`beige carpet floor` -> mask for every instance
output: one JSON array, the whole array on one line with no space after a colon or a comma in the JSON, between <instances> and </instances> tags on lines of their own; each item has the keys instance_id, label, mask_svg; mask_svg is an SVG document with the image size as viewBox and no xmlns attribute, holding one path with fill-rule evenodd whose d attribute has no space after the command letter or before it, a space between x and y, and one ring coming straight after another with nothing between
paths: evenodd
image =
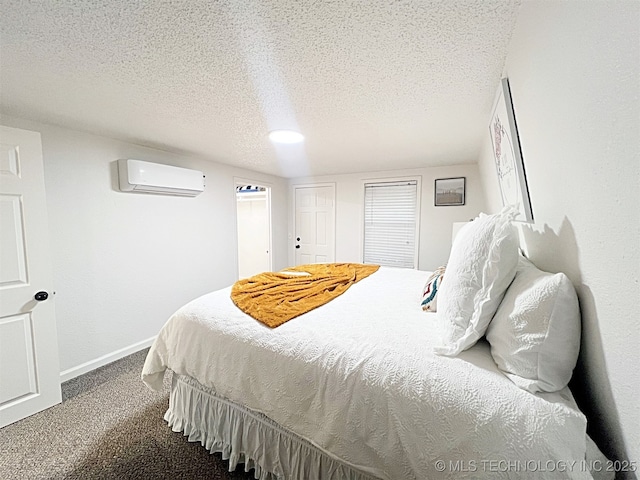
<instances>
[{"instance_id":1,"label":"beige carpet floor","mask_svg":"<svg viewBox=\"0 0 640 480\"><path fill-rule=\"evenodd\" d=\"M4 428L0 429L0 480L45 479L253 479L253 471L245 473L240 465L235 472L228 473L228 463L216 454L212 455L199 444L188 442L181 433L172 432L163 419L168 403L169 383L165 377L165 390L161 393L151 391L139 379L146 352L144 350L63 384L63 403Z\"/></svg>"}]
</instances>

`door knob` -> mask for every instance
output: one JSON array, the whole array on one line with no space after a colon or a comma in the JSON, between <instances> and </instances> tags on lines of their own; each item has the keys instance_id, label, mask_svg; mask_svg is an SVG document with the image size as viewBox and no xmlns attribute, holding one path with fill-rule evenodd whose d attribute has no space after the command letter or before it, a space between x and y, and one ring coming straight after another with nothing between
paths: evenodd
<instances>
[{"instance_id":1,"label":"door knob","mask_svg":"<svg viewBox=\"0 0 640 480\"><path fill-rule=\"evenodd\" d=\"M300 248L300 245L296 245L295 248L298 249Z\"/></svg>"},{"instance_id":2,"label":"door knob","mask_svg":"<svg viewBox=\"0 0 640 480\"><path fill-rule=\"evenodd\" d=\"M297 241L300 241L300 237L297 237Z\"/></svg>"},{"instance_id":3,"label":"door knob","mask_svg":"<svg viewBox=\"0 0 640 480\"><path fill-rule=\"evenodd\" d=\"M47 300L48 296L49 296L48 292L44 291L40 291L35 294L34 299L37 301L43 301Z\"/></svg>"}]
</instances>

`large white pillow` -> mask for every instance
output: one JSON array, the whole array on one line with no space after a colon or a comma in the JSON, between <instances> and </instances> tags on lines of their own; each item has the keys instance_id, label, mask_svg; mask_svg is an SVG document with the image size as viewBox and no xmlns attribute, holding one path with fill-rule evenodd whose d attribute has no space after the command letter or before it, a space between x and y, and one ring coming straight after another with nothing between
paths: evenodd
<instances>
[{"instance_id":1,"label":"large white pillow","mask_svg":"<svg viewBox=\"0 0 640 480\"><path fill-rule=\"evenodd\" d=\"M533 393L540 391L552 392L562 389L568 384L577 361L580 346L581 324L579 307L576 292L570 280L562 273L553 274L541 271L522 256L519 263L515 279L508 289L487 331L487 339L491 345L491 353L498 367L518 386Z\"/></svg>"},{"instance_id":2,"label":"large white pillow","mask_svg":"<svg viewBox=\"0 0 640 480\"><path fill-rule=\"evenodd\" d=\"M438 314L442 344L434 349L435 353L450 356L454 356L474 345L484 334L505 292L515 275L518 258L518 237L511 222L516 213L512 207L506 207L500 214L488 215L482 214L460 230L453 244L447 266L446 277L443 281L438 296Z\"/></svg>"}]
</instances>

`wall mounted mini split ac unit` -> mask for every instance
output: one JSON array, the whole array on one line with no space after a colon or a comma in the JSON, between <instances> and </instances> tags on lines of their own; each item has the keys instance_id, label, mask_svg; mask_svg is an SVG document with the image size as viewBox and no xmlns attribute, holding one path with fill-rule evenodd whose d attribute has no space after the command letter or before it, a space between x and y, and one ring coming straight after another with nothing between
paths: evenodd
<instances>
[{"instance_id":1,"label":"wall mounted mini split ac unit","mask_svg":"<svg viewBox=\"0 0 640 480\"><path fill-rule=\"evenodd\" d=\"M119 184L120 190L124 192L130 192L149 193L182 196L196 196L204 191L204 172L174 166L129 159L118 160Z\"/></svg>"}]
</instances>

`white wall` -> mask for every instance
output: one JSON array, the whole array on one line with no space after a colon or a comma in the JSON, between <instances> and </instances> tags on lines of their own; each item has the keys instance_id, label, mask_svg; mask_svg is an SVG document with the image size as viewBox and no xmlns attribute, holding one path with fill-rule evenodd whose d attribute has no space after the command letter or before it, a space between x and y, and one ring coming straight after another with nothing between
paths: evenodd
<instances>
[{"instance_id":1,"label":"white wall","mask_svg":"<svg viewBox=\"0 0 640 480\"><path fill-rule=\"evenodd\" d=\"M452 222L469 221L484 209L484 199L477 165L460 165L453 166L406 170L298 178L290 180L289 207L289 264L294 265L294 213L293 186L318 183L336 183L336 262L363 262L364 181L390 178L420 176L422 185L421 196L421 217L419 247L419 270L433 270L447 261L451 244ZM466 177L466 202L464 206L434 206L434 179L450 177Z\"/></svg>"},{"instance_id":2,"label":"white wall","mask_svg":"<svg viewBox=\"0 0 640 480\"><path fill-rule=\"evenodd\" d=\"M640 317L638 304L640 299L640 101L640 2L528 2L523 4L519 21L514 32L505 70L509 78L530 191L535 225L522 228L523 245L531 258L541 269L566 272L577 287L583 318L583 338L580 362L571 386L590 422L589 432L611 458L632 459L640 469ZM501 207L495 171L487 141L480 163L488 206L494 212Z\"/></svg>"},{"instance_id":3,"label":"white wall","mask_svg":"<svg viewBox=\"0 0 640 480\"><path fill-rule=\"evenodd\" d=\"M3 116L2 124L41 132L49 219L61 369L67 379L103 363L141 347L156 334L171 314L184 303L204 293L229 285L237 279L236 208L234 176L256 178L272 185L274 265L278 269L286 266L287 184L283 179L92 135ZM203 170L206 176L206 192L194 198L124 193L117 191L117 169L115 161L122 158L132 158Z\"/></svg>"}]
</instances>

